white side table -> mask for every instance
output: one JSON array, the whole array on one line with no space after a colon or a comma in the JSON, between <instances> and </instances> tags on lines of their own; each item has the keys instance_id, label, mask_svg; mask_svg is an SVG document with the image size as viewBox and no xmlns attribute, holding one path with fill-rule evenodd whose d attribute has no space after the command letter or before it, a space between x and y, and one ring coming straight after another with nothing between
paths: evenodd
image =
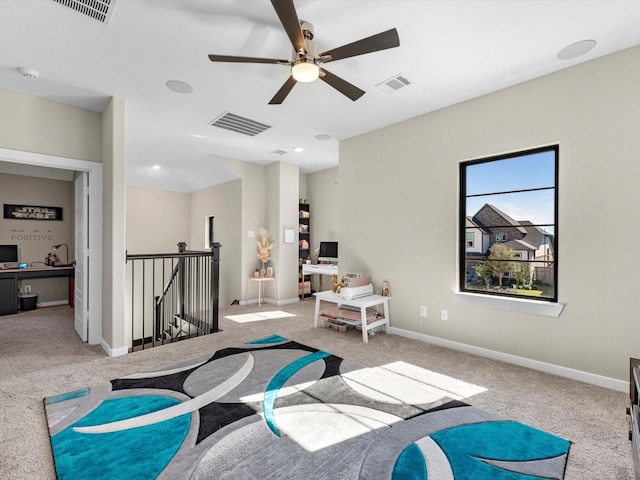
<instances>
[{"instance_id":1,"label":"white side table","mask_svg":"<svg viewBox=\"0 0 640 480\"><path fill-rule=\"evenodd\" d=\"M324 291L313 294L316 298L314 321L314 327L318 327L318 320L320 309L320 302L323 301L336 304L360 308L361 314L361 320L353 323L360 323L362 330L363 342L368 343L368 331L384 324L386 333L390 333L390 323L388 300L392 297L377 295L370 295L350 300L346 300L340 297L340 295L331 291ZM367 316L366 312L367 308L376 306L383 305L384 317L380 319L367 323Z\"/></svg>"},{"instance_id":2,"label":"white side table","mask_svg":"<svg viewBox=\"0 0 640 480\"><path fill-rule=\"evenodd\" d=\"M251 276L247 284L246 299L245 297L246 304L248 304L249 286L253 283L257 283L258 287L258 305L261 306L263 302L262 303L263 297L263 288L262 286L264 282L273 282L273 287L274 297L277 303L277 298L275 277L255 277Z\"/></svg>"}]
</instances>

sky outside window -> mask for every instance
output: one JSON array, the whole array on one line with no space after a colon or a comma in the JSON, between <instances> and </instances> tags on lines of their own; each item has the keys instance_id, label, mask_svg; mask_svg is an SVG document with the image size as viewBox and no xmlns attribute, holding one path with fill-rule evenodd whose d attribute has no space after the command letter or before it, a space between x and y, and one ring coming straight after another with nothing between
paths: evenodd
<instances>
[{"instance_id":1,"label":"sky outside window","mask_svg":"<svg viewBox=\"0 0 640 480\"><path fill-rule=\"evenodd\" d=\"M553 233L555 203L555 151L549 151L513 158L470 165L466 167L466 214L472 217L485 203L489 203L516 220L528 220L538 225L551 225L542 227L549 233ZM545 190L520 191L521 190L549 188Z\"/></svg>"}]
</instances>

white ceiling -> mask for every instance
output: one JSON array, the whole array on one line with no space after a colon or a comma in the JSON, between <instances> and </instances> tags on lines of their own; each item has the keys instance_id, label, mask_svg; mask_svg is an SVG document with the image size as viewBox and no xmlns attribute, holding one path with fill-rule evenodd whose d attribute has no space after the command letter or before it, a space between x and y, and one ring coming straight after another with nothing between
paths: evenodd
<instances>
[{"instance_id":1,"label":"white ceiling","mask_svg":"<svg viewBox=\"0 0 640 480\"><path fill-rule=\"evenodd\" d=\"M354 103L322 81L296 85L282 105L267 104L289 75L289 67L280 65L211 63L206 55L214 54L290 59L291 45L270 2L263 0L114 0L112 19L106 25L50 0L0 0L0 87L101 111L111 95L126 99L127 184L186 192L191 192L237 178L215 158L219 156L265 164L280 160L299 165L303 174L337 166L339 141L640 44L640 1L558 1L294 0L299 17L315 26L315 42L321 52L396 27L401 47L329 63L325 68L368 92ZM226 111L273 126L267 131L252 138L207 125ZM597 40L595 49L575 60L557 60L557 53L567 45L586 39ZM389 95L374 86L401 72L413 84ZM171 79L189 83L194 91L188 95L170 91L164 84ZM24 78L16 69L22 66L40 71L39 80ZM317 134L331 134L331 140L318 141ZM269 152L275 149L288 152L278 157ZM304 153L294 153L294 146L304 147ZM162 170L151 169L152 164L162 165Z\"/></svg>"}]
</instances>

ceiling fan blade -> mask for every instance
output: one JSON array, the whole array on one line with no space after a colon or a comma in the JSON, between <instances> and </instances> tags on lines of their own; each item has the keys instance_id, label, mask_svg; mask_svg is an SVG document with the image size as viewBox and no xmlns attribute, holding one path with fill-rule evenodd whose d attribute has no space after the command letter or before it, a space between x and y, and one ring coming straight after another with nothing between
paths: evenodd
<instances>
[{"instance_id":1,"label":"ceiling fan blade","mask_svg":"<svg viewBox=\"0 0 640 480\"><path fill-rule=\"evenodd\" d=\"M289 38L296 52L300 52L307 53L307 46L301 29L299 20L292 0L270 0L281 22L283 27Z\"/></svg>"},{"instance_id":2,"label":"ceiling fan blade","mask_svg":"<svg viewBox=\"0 0 640 480\"><path fill-rule=\"evenodd\" d=\"M331 59L324 62L334 61L387 49L400 46L398 31L394 28L389 30L328 51L321 53L321 56L329 55Z\"/></svg>"},{"instance_id":3,"label":"ceiling fan blade","mask_svg":"<svg viewBox=\"0 0 640 480\"><path fill-rule=\"evenodd\" d=\"M237 56L217 55L211 54L207 56L209 57L210 61L215 62L226 62L249 63L279 64L287 65L291 65L291 62L289 60L275 59L263 58L249 57Z\"/></svg>"},{"instance_id":4,"label":"ceiling fan blade","mask_svg":"<svg viewBox=\"0 0 640 480\"><path fill-rule=\"evenodd\" d=\"M349 98L353 101L358 100L365 92L354 85L324 69L320 69L321 74L319 78Z\"/></svg>"},{"instance_id":5,"label":"ceiling fan blade","mask_svg":"<svg viewBox=\"0 0 640 480\"><path fill-rule=\"evenodd\" d=\"M294 79L291 75L276 94L269 102L270 105L278 104L282 104L284 100L290 92L295 84L298 82Z\"/></svg>"}]
</instances>

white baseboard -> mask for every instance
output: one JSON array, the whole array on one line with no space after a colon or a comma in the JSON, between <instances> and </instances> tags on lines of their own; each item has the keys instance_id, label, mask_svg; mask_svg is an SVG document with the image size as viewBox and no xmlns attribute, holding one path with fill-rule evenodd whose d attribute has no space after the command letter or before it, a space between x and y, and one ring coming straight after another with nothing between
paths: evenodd
<instances>
[{"instance_id":1,"label":"white baseboard","mask_svg":"<svg viewBox=\"0 0 640 480\"><path fill-rule=\"evenodd\" d=\"M113 357L122 356L128 354L128 348L126 347L121 347L113 349L106 343L104 339L102 339L100 343L101 346L108 356Z\"/></svg>"},{"instance_id":2,"label":"white baseboard","mask_svg":"<svg viewBox=\"0 0 640 480\"><path fill-rule=\"evenodd\" d=\"M447 348L529 368L587 383L614 390L624 392L629 392L629 383L625 381L551 364L492 350L423 334L394 327L391 327L391 333Z\"/></svg>"},{"instance_id":3,"label":"white baseboard","mask_svg":"<svg viewBox=\"0 0 640 480\"><path fill-rule=\"evenodd\" d=\"M259 301L258 299L252 299L248 301L240 301L240 305L258 305ZM268 298L264 298L260 301L262 305L267 304L271 304L275 305L278 303L273 299Z\"/></svg>"},{"instance_id":4,"label":"white baseboard","mask_svg":"<svg viewBox=\"0 0 640 480\"><path fill-rule=\"evenodd\" d=\"M38 302L37 305L39 307L47 307L63 305L68 305L68 300L56 300L58 301Z\"/></svg>"},{"instance_id":5,"label":"white baseboard","mask_svg":"<svg viewBox=\"0 0 640 480\"><path fill-rule=\"evenodd\" d=\"M300 299L299 297L294 297L294 298L279 300L277 302L278 305L285 305L297 303L301 300Z\"/></svg>"},{"instance_id":6,"label":"white baseboard","mask_svg":"<svg viewBox=\"0 0 640 480\"><path fill-rule=\"evenodd\" d=\"M293 297L295 298L276 300L270 298L262 299L262 304L285 305L296 303L300 301L300 297ZM239 304L244 306L249 305L258 305L258 299L253 299L248 301L240 300Z\"/></svg>"}]
</instances>

